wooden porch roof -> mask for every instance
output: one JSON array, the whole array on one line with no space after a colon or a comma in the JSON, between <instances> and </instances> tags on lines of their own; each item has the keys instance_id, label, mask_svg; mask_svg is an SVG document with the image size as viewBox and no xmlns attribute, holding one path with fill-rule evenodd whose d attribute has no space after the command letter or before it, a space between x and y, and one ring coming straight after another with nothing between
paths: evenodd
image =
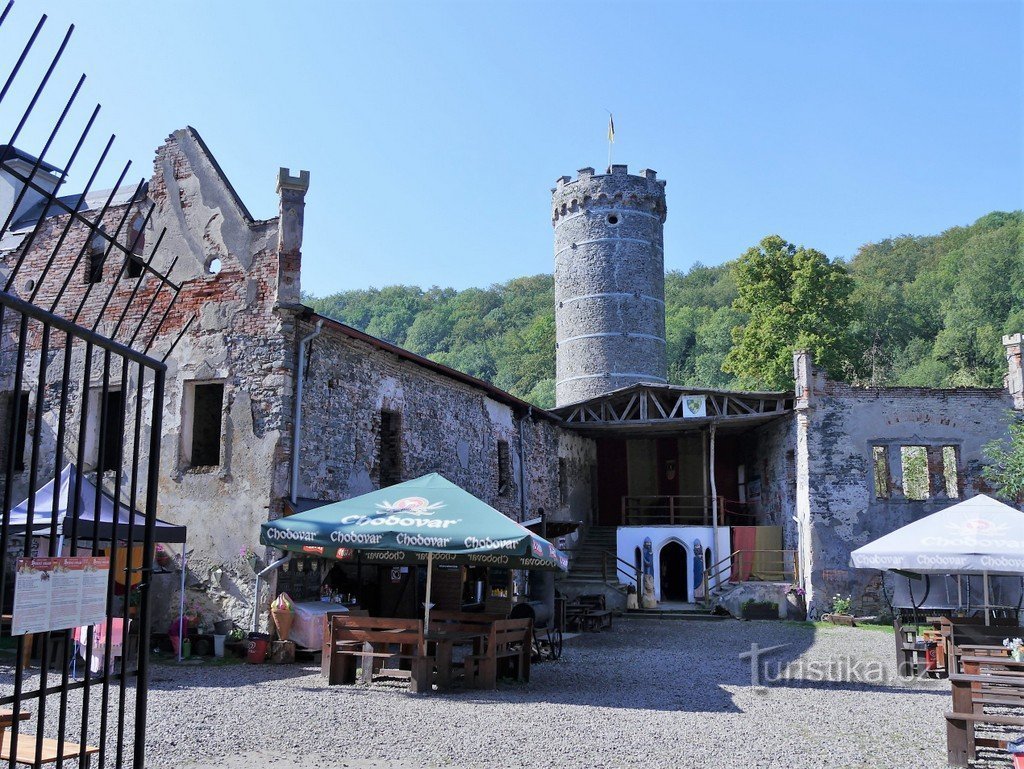
<instances>
[{"instance_id":1,"label":"wooden porch roof","mask_svg":"<svg viewBox=\"0 0 1024 769\"><path fill-rule=\"evenodd\" d=\"M712 423L721 431L743 430L771 421L792 412L794 397L793 392L759 392L720 390L647 383L638 383L591 399L551 410L562 419L566 427L608 434L612 432L675 433L699 430Z\"/></svg>"}]
</instances>

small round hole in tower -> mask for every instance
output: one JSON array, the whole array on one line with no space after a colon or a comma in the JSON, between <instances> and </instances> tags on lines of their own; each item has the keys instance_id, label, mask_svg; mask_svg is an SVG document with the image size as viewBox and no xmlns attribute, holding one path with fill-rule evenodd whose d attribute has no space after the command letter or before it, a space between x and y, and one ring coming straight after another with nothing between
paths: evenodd
<instances>
[{"instance_id":1,"label":"small round hole in tower","mask_svg":"<svg viewBox=\"0 0 1024 769\"><path fill-rule=\"evenodd\" d=\"M607 223L610 225L617 225L619 222L619 217L615 214L609 214L606 218Z\"/></svg>"}]
</instances>

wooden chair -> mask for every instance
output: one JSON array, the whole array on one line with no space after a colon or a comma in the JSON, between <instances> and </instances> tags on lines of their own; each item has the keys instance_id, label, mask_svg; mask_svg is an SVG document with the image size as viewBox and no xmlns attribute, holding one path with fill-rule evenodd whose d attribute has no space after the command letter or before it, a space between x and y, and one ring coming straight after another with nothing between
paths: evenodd
<instances>
[{"instance_id":1,"label":"wooden chair","mask_svg":"<svg viewBox=\"0 0 1024 769\"><path fill-rule=\"evenodd\" d=\"M386 675L409 677L411 693L422 693L431 691L434 658L426 653L422 620L334 615L330 621L330 638L328 685L355 683L357 658L361 659L364 682L370 682L374 673L384 670L384 663L408 662L410 670L389 670Z\"/></svg>"},{"instance_id":2,"label":"wooden chair","mask_svg":"<svg viewBox=\"0 0 1024 769\"><path fill-rule=\"evenodd\" d=\"M533 619L521 619L519 620L502 620L492 623L482 653L468 656L465 661L465 670L467 685L477 688L495 689L500 672L509 672L520 681L529 682L533 632ZM511 665L511 670L504 667L506 663Z\"/></svg>"},{"instance_id":3,"label":"wooden chair","mask_svg":"<svg viewBox=\"0 0 1024 769\"><path fill-rule=\"evenodd\" d=\"M910 677L918 675L924 672L926 668L926 648L919 638L919 626L914 624L907 624L896 618L893 623L896 649L897 673L901 676Z\"/></svg>"},{"instance_id":4,"label":"wooden chair","mask_svg":"<svg viewBox=\"0 0 1024 769\"><path fill-rule=\"evenodd\" d=\"M16 753L14 759L15 763L32 767L39 767L45 764L57 762L59 755L62 760L73 760L84 756L84 766L89 767L91 755L100 752L98 747L65 741L42 738L41 744L32 734L18 733L17 738ZM0 760L6 763L10 761L13 736L8 730L15 722L28 719L31 714L23 712L16 714L10 711L0 711ZM37 752L39 752L39 758L37 762Z\"/></svg>"}]
</instances>

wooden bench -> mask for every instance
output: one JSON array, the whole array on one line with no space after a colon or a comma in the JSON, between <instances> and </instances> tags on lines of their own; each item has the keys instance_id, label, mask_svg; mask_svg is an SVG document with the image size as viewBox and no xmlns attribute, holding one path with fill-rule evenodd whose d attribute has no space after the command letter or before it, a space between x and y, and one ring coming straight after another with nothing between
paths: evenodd
<instances>
[{"instance_id":1,"label":"wooden bench","mask_svg":"<svg viewBox=\"0 0 1024 769\"><path fill-rule=\"evenodd\" d=\"M962 668L964 672L951 672L950 677L954 709L946 714L948 764L952 767L965 767L977 756L977 746L1005 748L1008 740L977 737L976 725L1024 727L1024 663L1016 662L1007 656L993 654L975 655L957 654L953 671ZM999 707L1005 709L1018 709L1011 713L985 713L985 707Z\"/></svg>"},{"instance_id":2,"label":"wooden bench","mask_svg":"<svg viewBox=\"0 0 1024 769\"><path fill-rule=\"evenodd\" d=\"M85 757L84 765L89 768L91 755L100 752L98 747L45 738L42 739L40 757L37 763L36 756L39 745L34 735L19 734L17 741L17 751L15 757L15 763L33 767L39 767L45 764L58 762L58 754L62 761ZM0 746L0 759L4 762L10 762L12 735L5 731Z\"/></svg>"},{"instance_id":3,"label":"wooden bench","mask_svg":"<svg viewBox=\"0 0 1024 769\"><path fill-rule=\"evenodd\" d=\"M329 676L330 671L331 649L331 627L330 618L339 615L364 617L369 616L369 612L365 610L350 610L346 611L329 612L325 617L323 624L323 629L321 647L321 671L324 676Z\"/></svg>"},{"instance_id":4,"label":"wooden bench","mask_svg":"<svg viewBox=\"0 0 1024 769\"><path fill-rule=\"evenodd\" d=\"M91 755L100 752L98 747L45 738L39 743L34 735L19 733L17 737L16 753L14 759L15 763L35 767L50 763L56 763L59 755L62 760L77 759L84 756L84 766L89 767ZM8 730L15 722L28 719L31 714L23 712L16 714L10 711L0 711L0 760L6 763L10 762L13 736ZM37 762L37 751L40 755Z\"/></svg>"},{"instance_id":5,"label":"wooden bench","mask_svg":"<svg viewBox=\"0 0 1024 769\"><path fill-rule=\"evenodd\" d=\"M430 692L434 658L427 655L422 620L334 615L330 621L330 655L328 678L328 685L355 683L357 658L362 659L363 681L369 682L374 674L385 669L384 662L408 662L409 670L390 670L385 675L410 678L409 690L414 693Z\"/></svg>"},{"instance_id":6,"label":"wooden bench","mask_svg":"<svg viewBox=\"0 0 1024 769\"><path fill-rule=\"evenodd\" d=\"M529 681L533 633L533 619L498 620L491 624L482 653L468 656L465 661L465 671L467 686L492 689L496 688L499 672L509 672L520 681Z\"/></svg>"},{"instance_id":7,"label":"wooden bench","mask_svg":"<svg viewBox=\"0 0 1024 769\"><path fill-rule=\"evenodd\" d=\"M603 609L598 610L590 610L582 617L583 628L592 632L596 632L603 629L612 627L613 614L611 610Z\"/></svg>"}]
</instances>

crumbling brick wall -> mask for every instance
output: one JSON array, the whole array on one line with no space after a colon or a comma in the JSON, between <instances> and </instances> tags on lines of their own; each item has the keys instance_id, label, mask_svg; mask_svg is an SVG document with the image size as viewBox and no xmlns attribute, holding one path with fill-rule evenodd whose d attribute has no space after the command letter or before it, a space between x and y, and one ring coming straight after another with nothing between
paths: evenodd
<instances>
[{"instance_id":1,"label":"crumbling brick wall","mask_svg":"<svg viewBox=\"0 0 1024 769\"><path fill-rule=\"evenodd\" d=\"M239 552L258 543L259 527L286 492L295 342L292 314L278 309L283 285L286 298L297 296L298 242L281 249L278 219L255 221L237 197L199 136L192 128L175 131L156 152L153 175L141 199L120 201L102 217L106 231L128 245L132 236L129 224L155 204L140 254L147 259L158 239L162 243L151 266L182 288L171 306L172 291L153 273L138 281L127 274L124 254L114 250L103 266L102 281L90 284L83 277L89 255L75 263L89 239L88 227L75 222L64 236L67 214L46 219L34 242L25 237L15 251L0 254L0 261L9 265L25 252L17 290L25 299L37 283L36 303L49 308L63 289L55 309L70 318L85 298L77 322L100 332L139 349L145 347L170 306L149 351L159 359L169 351L160 457L159 517L188 526L189 594L200 598L208 614L231 616L242 622L250 617L252 568ZM224 388L219 466L199 468L189 466L183 431L189 419L185 404L191 382L222 381ZM98 384L102 377L102 356L95 356L90 372L86 372L81 348L75 350L71 367L69 434L65 446L75 447L83 381ZM166 614L174 611L175 578L157 577L156 587ZM41 456L54 457L54 412L48 408ZM13 351L7 323L0 364L10 372ZM15 477L15 499L28 494L27 473ZM65 242L48 270L47 260L61 236ZM135 394L136 373L130 370L125 393ZM111 385L121 387L120 370L116 365L110 373ZM134 420L134 398L128 397L126 425ZM49 369L59 374L63 363L58 352ZM151 408L151 384L144 389L146 414ZM25 375L32 382L37 369L30 364ZM33 333L30 346L38 350L39 333ZM102 304L113 289L111 300L100 318ZM51 338L50 348L60 349L61 339ZM29 419L37 407L33 393ZM155 295L148 317L142 318Z\"/></svg>"}]
</instances>

